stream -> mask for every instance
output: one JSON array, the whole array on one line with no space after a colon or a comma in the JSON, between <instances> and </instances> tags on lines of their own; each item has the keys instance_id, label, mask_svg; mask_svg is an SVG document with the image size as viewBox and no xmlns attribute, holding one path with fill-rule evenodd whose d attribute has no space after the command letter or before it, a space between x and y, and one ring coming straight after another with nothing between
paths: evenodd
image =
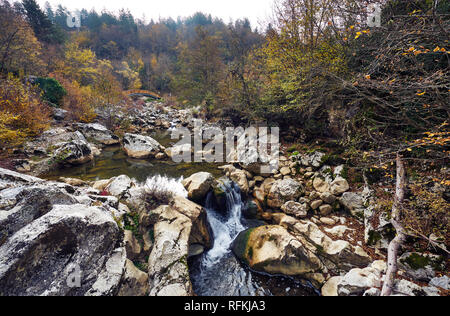
<instances>
[{"instance_id":1,"label":"stream","mask_svg":"<svg viewBox=\"0 0 450 316\"><path fill-rule=\"evenodd\" d=\"M264 225L259 221L244 218L243 213L246 203L242 199L239 187L231 181L225 181L222 188L226 193L226 211L221 213L213 203L212 192L207 198L204 204L214 241L213 248L199 256L189 259L191 279L195 293L200 296L311 296L317 294L311 285L303 280L280 276L272 276L254 272L249 269L237 259L231 251L232 243L239 233L249 228ZM184 163L178 164L171 161L149 160L139 160L128 158L120 146L112 146L104 148L100 156L95 158L93 162L80 166L75 166L53 171L43 176L48 180L56 180L61 177L81 179L87 181L94 181L111 178L121 175L126 175L142 183L148 180L158 181L173 188L182 185L179 183L173 184L200 171L210 172L217 178L224 176L217 164L199 163ZM151 135L165 146L170 145L170 136L167 134Z\"/></svg>"},{"instance_id":2,"label":"stream","mask_svg":"<svg viewBox=\"0 0 450 316\"><path fill-rule=\"evenodd\" d=\"M260 222L245 219L242 214L245 206L239 187L231 181L226 181L222 188L226 193L226 213L222 214L214 207L212 191L208 196L205 203L208 221L213 234L214 242L212 249L190 261L191 273L191 279L195 293L200 296L306 296L317 295L310 284L305 284L302 280L279 276L272 276L254 272L239 262L232 252L231 247L236 237L243 231L251 227L260 226Z\"/></svg>"}]
</instances>

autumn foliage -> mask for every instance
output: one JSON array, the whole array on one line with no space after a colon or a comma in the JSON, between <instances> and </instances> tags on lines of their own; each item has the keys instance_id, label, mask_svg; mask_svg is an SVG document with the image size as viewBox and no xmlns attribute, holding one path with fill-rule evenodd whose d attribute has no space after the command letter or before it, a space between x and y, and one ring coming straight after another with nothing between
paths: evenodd
<instances>
[{"instance_id":1,"label":"autumn foliage","mask_svg":"<svg viewBox=\"0 0 450 316\"><path fill-rule=\"evenodd\" d=\"M10 74L5 78L0 79L0 146L4 148L8 148L19 145L28 137L32 136L36 136L43 132L49 125L49 110L48 106L41 102L39 94L31 84L23 84L20 79Z\"/></svg>"}]
</instances>

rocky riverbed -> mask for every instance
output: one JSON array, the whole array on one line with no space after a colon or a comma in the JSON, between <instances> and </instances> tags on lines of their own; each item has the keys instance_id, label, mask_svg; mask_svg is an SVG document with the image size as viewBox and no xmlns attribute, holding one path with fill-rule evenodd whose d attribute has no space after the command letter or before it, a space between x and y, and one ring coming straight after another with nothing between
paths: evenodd
<instances>
[{"instance_id":1,"label":"rocky riverbed","mask_svg":"<svg viewBox=\"0 0 450 316\"><path fill-rule=\"evenodd\" d=\"M189 166L175 174L160 173L161 163L169 162L173 143L155 137L155 130L180 126L193 127L194 118L191 111L161 110L159 105L154 103L145 110L131 117L133 129L119 138L102 124L75 124L55 123L55 127L25 146L21 158L13 161L15 171L0 169L0 295L134 295L138 296L195 295L193 284L198 284L190 266L214 247L217 237L208 220L207 204L227 218L227 197L222 176L234 182L238 187L243 206L236 223L247 222L228 245L230 253L239 265L252 272L259 283L271 283L270 274L289 280L278 284L272 294L297 283L312 287L326 296L379 296L386 268L386 249L393 232L386 213L377 213L372 190L367 186L358 190L351 190L345 165L328 165L324 154L318 151L281 156L280 165L275 174L259 174L259 164L201 165L201 171ZM426 251L419 253L405 251L399 260L400 271L394 295L435 296L448 294L449 280L446 274L447 257L438 252ZM131 159L133 165L138 162L153 170L140 179L129 173L101 174L85 177L78 173L80 167L94 163L111 148L120 151L120 156L112 156L121 162ZM312 295L315 291L293 291L291 295ZM60 120L63 112L54 118ZM46 180L34 176L45 176Z\"/></svg>"}]
</instances>

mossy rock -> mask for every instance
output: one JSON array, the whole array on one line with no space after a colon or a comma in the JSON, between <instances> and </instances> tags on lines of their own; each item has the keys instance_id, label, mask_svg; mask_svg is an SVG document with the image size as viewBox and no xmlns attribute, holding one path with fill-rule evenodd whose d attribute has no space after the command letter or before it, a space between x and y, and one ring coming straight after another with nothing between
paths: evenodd
<instances>
[{"instance_id":1,"label":"mossy rock","mask_svg":"<svg viewBox=\"0 0 450 316\"><path fill-rule=\"evenodd\" d=\"M249 249L248 248L248 242L250 238L251 234L255 229L256 228L252 228L242 232L238 235L233 243L232 248L233 253L235 254L237 258L243 261L248 265L249 265L248 257L250 253ZM251 252L253 258L253 248Z\"/></svg>"}]
</instances>

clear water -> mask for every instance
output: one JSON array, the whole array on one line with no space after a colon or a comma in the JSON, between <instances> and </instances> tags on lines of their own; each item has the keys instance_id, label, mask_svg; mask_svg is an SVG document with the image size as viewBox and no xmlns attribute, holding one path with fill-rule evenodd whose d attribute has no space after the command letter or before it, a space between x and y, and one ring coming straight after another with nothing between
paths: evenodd
<instances>
[{"instance_id":1,"label":"clear water","mask_svg":"<svg viewBox=\"0 0 450 316\"><path fill-rule=\"evenodd\" d=\"M61 177L81 179L85 181L94 181L112 178L121 175L126 175L140 182L145 182L147 178L159 175L177 179L181 177L188 177L195 173L203 171L209 172L218 177L223 176L222 171L218 169L219 164L199 163L175 163L169 159L163 160L149 159L141 160L128 157L120 146L111 146L103 148L101 155L89 163L79 166L65 167L51 172L42 176L44 178L50 180L56 180ZM169 147L173 143L168 132L161 132L150 135L164 146Z\"/></svg>"}]
</instances>

